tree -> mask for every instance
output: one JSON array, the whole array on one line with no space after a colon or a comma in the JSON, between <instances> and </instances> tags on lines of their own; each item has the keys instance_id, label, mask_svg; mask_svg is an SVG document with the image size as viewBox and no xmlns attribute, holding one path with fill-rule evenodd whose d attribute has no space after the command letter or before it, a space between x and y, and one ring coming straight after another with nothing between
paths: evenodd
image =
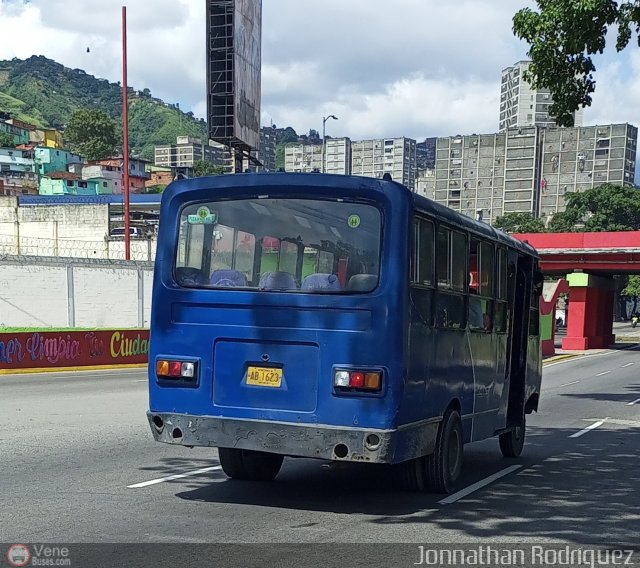
<instances>
[{"instance_id":1,"label":"tree","mask_svg":"<svg viewBox=\"0 0 640 568\"><path fill-rule=\"evenodd\" d=\"M275 162L276 170L284 169L285 165L285 144L280 144L276 146L276 151Z\"/></svg>"},{"instance_id":2,"label":"tree","mask_svg":"<svg viewBox=\"0 0 640 568\"><path fill-rule=\"evenodd\" d=\"M217 175L224 174L225 171L223 166L214 165L210 162L202 160L194 161L193 173L193 177L203 177L213 175Z\"/></svg>"},{"instance_id":3,"label":"tree","mask_svg":"<svg viewBox=\"0 0 640 568\"><path fill-rule=\"evenodd\" d=\"M282 133L277 135L276 140L278 145L285 145L289 143L298 143L298 136L295 130L291 127L287 127Z\"/></svg>"},{"instance_id":4,"label":"tree","mask_svg":"<svg viewBox=\"0 0 640 568\"><path fill-rule=\"evenodd\" d=\"M158 184L146 188L145 192L148 194L159 194L163 193L167 186L167 185L162 184Z\"/></svg>"},{"instance_id":5,"label":"tree","mask_svg":"<svg viewBox=\"0 0 640 568\"><path fill-rule=\"evenodd\" d=\"M622 2L611 0L536 0L539 12L526 8L519 10L513 18L513 30L515 35L530 44L528 55L533 62L523 78L537 88L546 88L551 91L553 102L550 111L561 126L573 126L573 114L580 106L590 106L596 84L593 73L596 69L591 56L602 53L605 49L607 32L611 28L617 29L617 39L616 48L618 52L627 46L634 32L640 30L640 4L639 0Z\"/></svg>"},{"instance_id":6,"label":"tree","mask_svg":"<svg viewBox=\"0 0 640 568\"><path fill-rule=\"evenodd\" d=\"M545 232L545 226L542 220L530 213L520 212L510 212L498 217L493 224L495 228L497 228L509 233L538 233Z\"/></svg>"},{"instance_id":7,"label":"tree","mask_svg":"<svg viewBox=\"0 0 640 568\"><path fill-rule=\"evenodd\" d=\"M15 147L15 140L13 136L11 134L3 132L0 132L0 147L8 148L12 148Z\"/></svg>"},{"instance_id":8,"label":"tree","mask_svg":"<svg viewBox=\"0 0 640 568\"><path fill-rule=\"evenodd\" d=\"M584 229L581 223L581 217L574 209L566 211L555 213L548 224L548 228L550 232L561 233L572 232L576 232Z\"/></svg>"},{"instance_id":9,"label":"tree","mask_svg":"<svg viewBox=\"0 0 640 568\"><path fill-rule=\"evenodd\" d=\"M102 110L96 109L82 109L73 113L65 132L65 140L71 150L91 160L108 158L119 152L121 141L116 122L110 118L108 114Z\"/></svg>"},{"instance_id":10,"label":"tree","mask_svg":"<svg viewBox=\"0 0 640 568\"><path fill-rule=\"evenodd\" d=\"M632 299L633 303L631 314L636 313L637 309L638 299L640 296L640 275L634 275L629 277L626 287L622 291L622 295Z\"/></svg>"},{"instance_id":11,"label":"tree","mask_svg":"<svg viewBox=\"0 0 640 568\"><path fill-rule=\"evenodd\" d=\"M566 197L566 212L555 214L549 225L549 229L555 232L571 232L580 231L591 232L614 231L629 231L640 230L640 191L631 186L619 186L608 184L604 184L583 192L577 192L569 193Z\"/></svg>"}]
</instances>

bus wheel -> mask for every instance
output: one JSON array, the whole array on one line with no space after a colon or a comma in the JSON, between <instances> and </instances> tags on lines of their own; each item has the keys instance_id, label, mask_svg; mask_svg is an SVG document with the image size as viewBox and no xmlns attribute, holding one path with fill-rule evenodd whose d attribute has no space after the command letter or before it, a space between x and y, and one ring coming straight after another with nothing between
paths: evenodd
<instances>
[{"instance_id":1,"label":"bus wheel","mask_svg":"<svg viewBox=\"0 0 640 568\"><path fill-rule=\"evenodd\" d=\"M276 454L254 451L230 448L218 448L219 460L225 474L229 477L234 479L258 481L270 481L274 479L279 472L283 462L284 456Z\"/></svg>"},{"instance_id":2,"label":"bus wheel","mask_svg":"<svg viewBox=\"0 0 640 568\"><path fill-rule=\"evenodd\" d=\"M460 415L456 410L448 410L445 415L439 427L434 452L425 457L426 489L438 493L450 493L459 477L462 468L463 456L463 433Z\"/></svg>"},{"instance_id":3,"label":"bus wheel","mask_svg":"<svg viewBox=\"0 0 640 568\"><path fill-rule=\"evenodd\" d=\"M511 458L515 458L520 456L524 447L526 426L526 421L523 415L521 425L515 427L511 430L500 435L499 436L499 443L501 451L504 457Z\"/></svg>"}]
</instances>

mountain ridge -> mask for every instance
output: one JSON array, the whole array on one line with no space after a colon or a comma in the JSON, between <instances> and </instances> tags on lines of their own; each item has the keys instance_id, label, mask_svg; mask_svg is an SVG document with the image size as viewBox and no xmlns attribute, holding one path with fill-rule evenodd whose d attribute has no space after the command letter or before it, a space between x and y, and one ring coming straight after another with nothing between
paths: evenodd
<instances>
[{"instance_id":1,"label":"mountain ridge","mask_svg":"<svg viewBox=\"0 0 640 568\"><path fill-rule=\"evenodd\" d=\"M72 69L45 57L35 55L27 59L0 60L0 111L8 112L15 118L39 127L64 128L74 111L83 108L99 108L106 111L116 121L122 121L122 88L120 83L112 83L105 79L95 77L80 69ZM138 91L129 86L129 135L132 156L154 161L154 145L175 143L176 137L181 135L207 139L207 127L204 119L196 119L192 112L184 113L175 105L168 104L152 95L149 89Z\"/></svg>"}]
</instances>

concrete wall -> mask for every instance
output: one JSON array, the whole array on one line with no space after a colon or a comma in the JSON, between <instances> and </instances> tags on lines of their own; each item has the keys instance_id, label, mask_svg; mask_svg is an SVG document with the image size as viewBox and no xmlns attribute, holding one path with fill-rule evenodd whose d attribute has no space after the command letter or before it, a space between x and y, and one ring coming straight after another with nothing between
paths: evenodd
<instances>
[{"instance_id":1,"label":"concrete wall","mask_svg":"<svg viewBox=\"0 0 640 568\"><path fill-rule=\"evenodd\" d=\"M150 316L153 269L152 263L41 257L0 256L0 327L120 327L124 328L149 327Z\"/></svg>"},{"instance_id":2,"label":"concrete wall","mask_svg":"<svg viewBox=\"0 0 640 568\"><path fill-rule=\"evenodd\" d=\"M109 227L109 205L88 205L18 206L17 197L0 197L0 254L36 256L47 256L101 259L125 259L124 239L108 239ZM155 239L131 239L131 259L139 261L151 261L155 258L156 244Z\"/></svg>"}]
</instances>

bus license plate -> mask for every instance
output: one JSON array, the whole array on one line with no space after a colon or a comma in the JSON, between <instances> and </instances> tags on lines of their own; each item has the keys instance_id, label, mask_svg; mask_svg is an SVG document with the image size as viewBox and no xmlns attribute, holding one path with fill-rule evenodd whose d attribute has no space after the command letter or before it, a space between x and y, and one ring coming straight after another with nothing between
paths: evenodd
<instances>
[{"instance_id":1,"label":"bus license plate","mask_svg":"<svg viewBox=\"0 0 640 568\"><path fill-rule=\"evenodd\" d=\"M249 366L247 377L247 384L258 386L275 387L277 388L281 386L283 372L281 368L270 368Z\"/></svg>"}]
</instances>

